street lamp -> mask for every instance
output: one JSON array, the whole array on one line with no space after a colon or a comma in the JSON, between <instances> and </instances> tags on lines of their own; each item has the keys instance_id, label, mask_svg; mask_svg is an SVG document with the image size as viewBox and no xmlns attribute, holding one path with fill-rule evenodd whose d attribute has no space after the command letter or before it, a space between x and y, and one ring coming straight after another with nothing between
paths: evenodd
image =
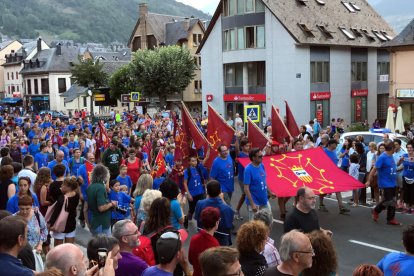
<instances>
[{"instance_id":1,"label":"street lamp","mask_svg":"<svg viewBox=\"0 0 414 276\"><path fill-rule=\"evenodd\" d=\"M96 83L92 82L88 84L88 92L87 90L88 95L90 98L90 102L91 110L90 108L91 114L91 121L94 115L94 109L93 96L93 92L95 85L95 84Z\"/></svg>"}]
</instances>

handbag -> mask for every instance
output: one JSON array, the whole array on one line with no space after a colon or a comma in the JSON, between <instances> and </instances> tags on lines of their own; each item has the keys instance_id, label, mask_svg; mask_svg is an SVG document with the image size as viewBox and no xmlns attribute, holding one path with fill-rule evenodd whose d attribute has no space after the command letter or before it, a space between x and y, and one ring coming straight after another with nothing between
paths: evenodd
<instances>
[{"instance_id":1,"label":"handbag","mask_svg":"<svg viewBox=\"0 0 414 276\"><path fill-rule=\"evenodd\" d=\"M52 204L53 205L48 206L45 216L45 218L44 216L46 222L48 223L51 218L52 214L53 214L56 207L56 205L57 201Z\"/></svg>"},{"instance_id":2,"label":"handbag","mask_svg":"<svg viewBox=\"0 0 414 276\"><path fill-rule=\"evenodd\" d=\"M37 253L36 249L34 249L32 250L35 262L35 271L38 272L43 272L44 270L44 263L41 254Z\"/></svg>"},{"instance_id":3,"label":"handbag","mask_svg":"<svg viewBox=\"0 0 414 276\"><path fill-rule=\"evenodd\" d=\"M62 206L60 213L58 217L53 225L51 225L51 230L53 231L60 232L60 233L64 232L69 213L67 210L68 201L68 197L66 196L64 196L64 203Z\"/></svg>"}]
</instances>

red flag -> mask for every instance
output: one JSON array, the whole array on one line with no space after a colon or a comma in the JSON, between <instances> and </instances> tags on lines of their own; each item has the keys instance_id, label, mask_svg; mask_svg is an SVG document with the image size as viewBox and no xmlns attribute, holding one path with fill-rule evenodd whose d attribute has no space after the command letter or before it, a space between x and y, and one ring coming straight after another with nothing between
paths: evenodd
<instances>
[{"instance_id":1,"label":"red flag","mask_svg":"<svg viewBox=\"0 0 414 276\"><path fill-rule=\"evenodd\" d=\"M155 177L159 177L167 171L166 168L166 164L164 159L163 154L161 150L159 150L155 161L155 165L157 168L157 170L155 172Z\"/></svg>"},{"instance_id":2,"label":"red flag","mask_svg":"<svg viewBox=\"0 0 414 276\"><path fill-rule=\"evenodd\" d=\"M208 142L208 141L193 120L191 115L186 107L184 103L182 103L182 125L183 130L187 135L190 139L191 138L194 143L196 149L199 149L209 143ZM191 143L188 144L191 145Z\"/></svg>"},{"instance_id":3,"label":"red flag","mask_svg":"<svg viewBox=\"0 0 414 276\"><path fill-rule=\"evenodd\" d=\"M292 137L291 136L283 121L283 120L280 116L280 115L274 106L272 106L272 121L271 119L272 127L272 139L282 144L283 144L285 138L290 137Z\"/></svg>"},{"instance_id":4,"label":"red flag","mask_svg":"<svg viewBox=\"0 0 414 276\"><path fill-rule=\"evenodd\" d=\"M211 146L209 158L206 160L205 167L210 168L214 159L218 156L217 148L221 143L229 147L233 139L234 135L234 129L230 126L223 119L214 109L211 105L208 105L208 116L207 135L207 139Z\"/></svg>"},{"instance_id":5,"label":"red flag","mask_svg":"<svg viewBox=\"0 0 414 276\"><path fill-rule=\"evenodd\" d=\"M101 121L99 121L98 124L99 129L99 133L97 139L98 148L100 147L104 147L105 149L109 147L110 141L109 137L107 134L105 126L103 125Z\"/></svg>"},{"instance_id":6,"label":"red flag","mask_svg":"<svg viewBox=\"0 0 414 276\"><path fill-rule=\"evenodd\" d=\"M298 126L292 113L287 101L285 101L286 107L286 126L288 130L293 137L297 137L300 133L299 127Z\"/></svg>"},{"instance_id":7,"label":"red flag","mask_svg":"<svg viewBox=\"0 0 414 276\"><path fill-rule=\"evenodd\" d=\"M248 128L247 126L248 132L248 140L251 144L252 149L257 147L261 149L265 147L268 142L272 142L269 139L257 125L251 121L251 120L248 116Z\"/></svg>"},{"instance_id":8,"label":"red flag","mask_svg":"<svg viewBox=\"0 0 414 276\"><path fill-rule=\"evenodd\" d=\"M178 160L182 160L184 168L188 166L189 148L190 150L189 143L189 138L188 136L181 126L177 125L178 126L174 127L176 129L175 134L174 141L175 139L175 144L174 161ZM183 123L184 125L184 120Z\"/></svg>"},{"instance_id":9,"label":"red flag","mask_svg":"<svg viewBox=\"0 0 414 276\"><path fill-rule=\"evenodd\" d=\"M94 168L94 164L90 162L87 160L85 160L85 163L86 171L88 179L88 183L91 184L91 175Z\"/></svg>"},{"instance_id":10,"label":"red flag","mask_svg":"<svg viewBox=\"0 0 414 276\"><path fill-rule=\"evenodd\" d=\"M262 161L265 167L267 184L270 190L275 193L278 197L285 197L296 196L297 190L302 187L306 186L312 189L315 194L326 194L336 192L342 192L362 188L365 186L347 173L337 167L325 153L323 149L319 148L315 148L306 150L271 156L265 156ZM248 158L239 158L238 161L245 167L251 162Z\"/></svg>"}]
</instances>

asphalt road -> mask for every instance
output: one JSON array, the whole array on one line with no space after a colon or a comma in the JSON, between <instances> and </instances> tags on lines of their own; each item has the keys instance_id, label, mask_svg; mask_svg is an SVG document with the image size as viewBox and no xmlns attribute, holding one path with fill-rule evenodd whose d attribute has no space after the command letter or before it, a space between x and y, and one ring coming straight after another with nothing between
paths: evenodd
<instances>
[{"instance_id":1,"label":"asphalt road","mask_svg":"<svg viewBox=\"0 0 414 276\"><path fill-rule=\"evenodd\" d=\"M404 226L414 224L414 215L403 214L397 213L396 219L404 224L401 226L391 226L386 224L385 212L380 214L380 219L378 223L373 222L371 218L371 208L361 206L356 208L350 207L351 211L349 215L340 215L335 197L330 198L325 198L324 202L329 212L318 211L321 228L332 230L334 243L337 251L339 268L338 274L347 276L352 274L353 269L359 265L364 263L375 264L385 255L392 251L404 251L401 239L401 233ZM272 231L270 236L274 240L278 248L280 238L283 233L283 227L282 222L277 220L279 213L276 199L272 199L271 203L273 215L275 219ZM78 223L76 242L82 246L86 246L91 236L87 229L81 229ZM236 189L232 199L232 206L235 207L240 195L239 185L235 185ZM243 207L241 211L244 220L235 222L236 230L242 223L247 221L247 210ZM189 234L192 235L197 231L194 219L189 225ZM288 212L292 210L292 199L287 204ZM345 202L349 193L343 193ZM188 251L189 238L185 245ZM235 236L233 236L233 241L235 240Z\"/></svg>"}]
</instances>

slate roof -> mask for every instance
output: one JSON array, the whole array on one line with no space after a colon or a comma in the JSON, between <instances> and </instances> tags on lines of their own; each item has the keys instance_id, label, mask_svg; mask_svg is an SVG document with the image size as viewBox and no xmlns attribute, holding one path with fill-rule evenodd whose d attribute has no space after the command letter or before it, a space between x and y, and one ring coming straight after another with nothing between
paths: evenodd
<instances>
[{"instance_id":1,"label":"slate roof","mask_svg":"<svg viewBox=\"0 0 414 276\"><path fill-rule=\"evenodd\" d=\"M103 72L104 72L110 76L121 67L130 63L130 61L100 61L101 64L103 64L103 69L102 67Z\"/></svg>"},{"instance_id":2,"label":"slate roof","mask_svg":"<svg viewBox=\"0 0 414 276\"><path fill-rule=\"evenodd\" d=\"M131 59L131 50L128 48L115 52L103 52L89 51L94 60L99 59L107 61L130 61Z\"/></svg>"},{"instance_id":3,"label":"slate roof","mask_svg":"<svg viewBox=\"0 0 414 276\"><path fill-rule=\"evenodd\" d=\"M70 47L61 46L61 55L56 55L56 48L45 49L36 54L31 60L33 65L32 68L26 66L22 69L21 74L34 74L54 72L59 72L70 73L71 62L78 62L79 50L77 47L69 46ZM39 60L39 66L36 65L36 60ZM24 63L29 64L29 60Z\"/></svg>"},{"instance_id":4,"label":"slate roof","mask_svg":"<svg viewBox=\"0 0 414 276\"><path fill-rule=\"evenodd\" d=\"M168 45L176 45L180 40L187 39L189 31L193 28L193 26L199 22L199 19L197 19L193 18L189 20L188 29L187 26L187 22L184 20L176 22L168 23L166 25L166 35L165 44Z\"/></svg>"},{"instance_id":5,"label":"slate roof","mask_svg":"<svg viewBox=\"0 0 414 276\"><path fill-rule=\"evenodd\" d=\"M264 4L274 15L295 40L297 43L307 45L335 45L355 47L381 47L385 41L381 41L372 31L384 31L391 37L395 37L395 32L388 24L369 4L366 0L324 0L324 5L318 4L318 1L310 0L263 0ZM205 41L222 13L222 4L223 0L221 0L216 10L204 36L203 40L197 51L198 54L204 45ZM343 2L352 3L359 7L361 11L350 12L345 6ZM318 25L326 27L324 28L331 32L332 38L327 38L320 29ZM349 39L339 28L343 27L355 37L355 39ZM304 24L312 33L312 35L306 34L298 24ZM373 41L361 32L361 29L366 29L370 35L374 37ZM351 28L356 28L363 35L359 37L352 32Z\"/></svg>"},{"instance_id":6,"label":"slate roof","mask_svg":"<svg viewBox=\"0 0 414 276\"><path fill-rule=\"evenodd\" d=\"M86 96L87 87L80 86L76 84L73 84L67 91L61 94L60 95L60 96L65 98L64 101L66 103L71 102L80 96Z\"/></svg>"},{"instance_id":7,"label":"slate roof","mask_svg":"<svg viewBox=\"0 0 414 276\"><path fill-rule=\"evenodd\" d=\"M414 18L401 32L401 33L392 40L384 44L384 47L390 47L409 46L414 46Z\"/></svg>"}]
</instances>

